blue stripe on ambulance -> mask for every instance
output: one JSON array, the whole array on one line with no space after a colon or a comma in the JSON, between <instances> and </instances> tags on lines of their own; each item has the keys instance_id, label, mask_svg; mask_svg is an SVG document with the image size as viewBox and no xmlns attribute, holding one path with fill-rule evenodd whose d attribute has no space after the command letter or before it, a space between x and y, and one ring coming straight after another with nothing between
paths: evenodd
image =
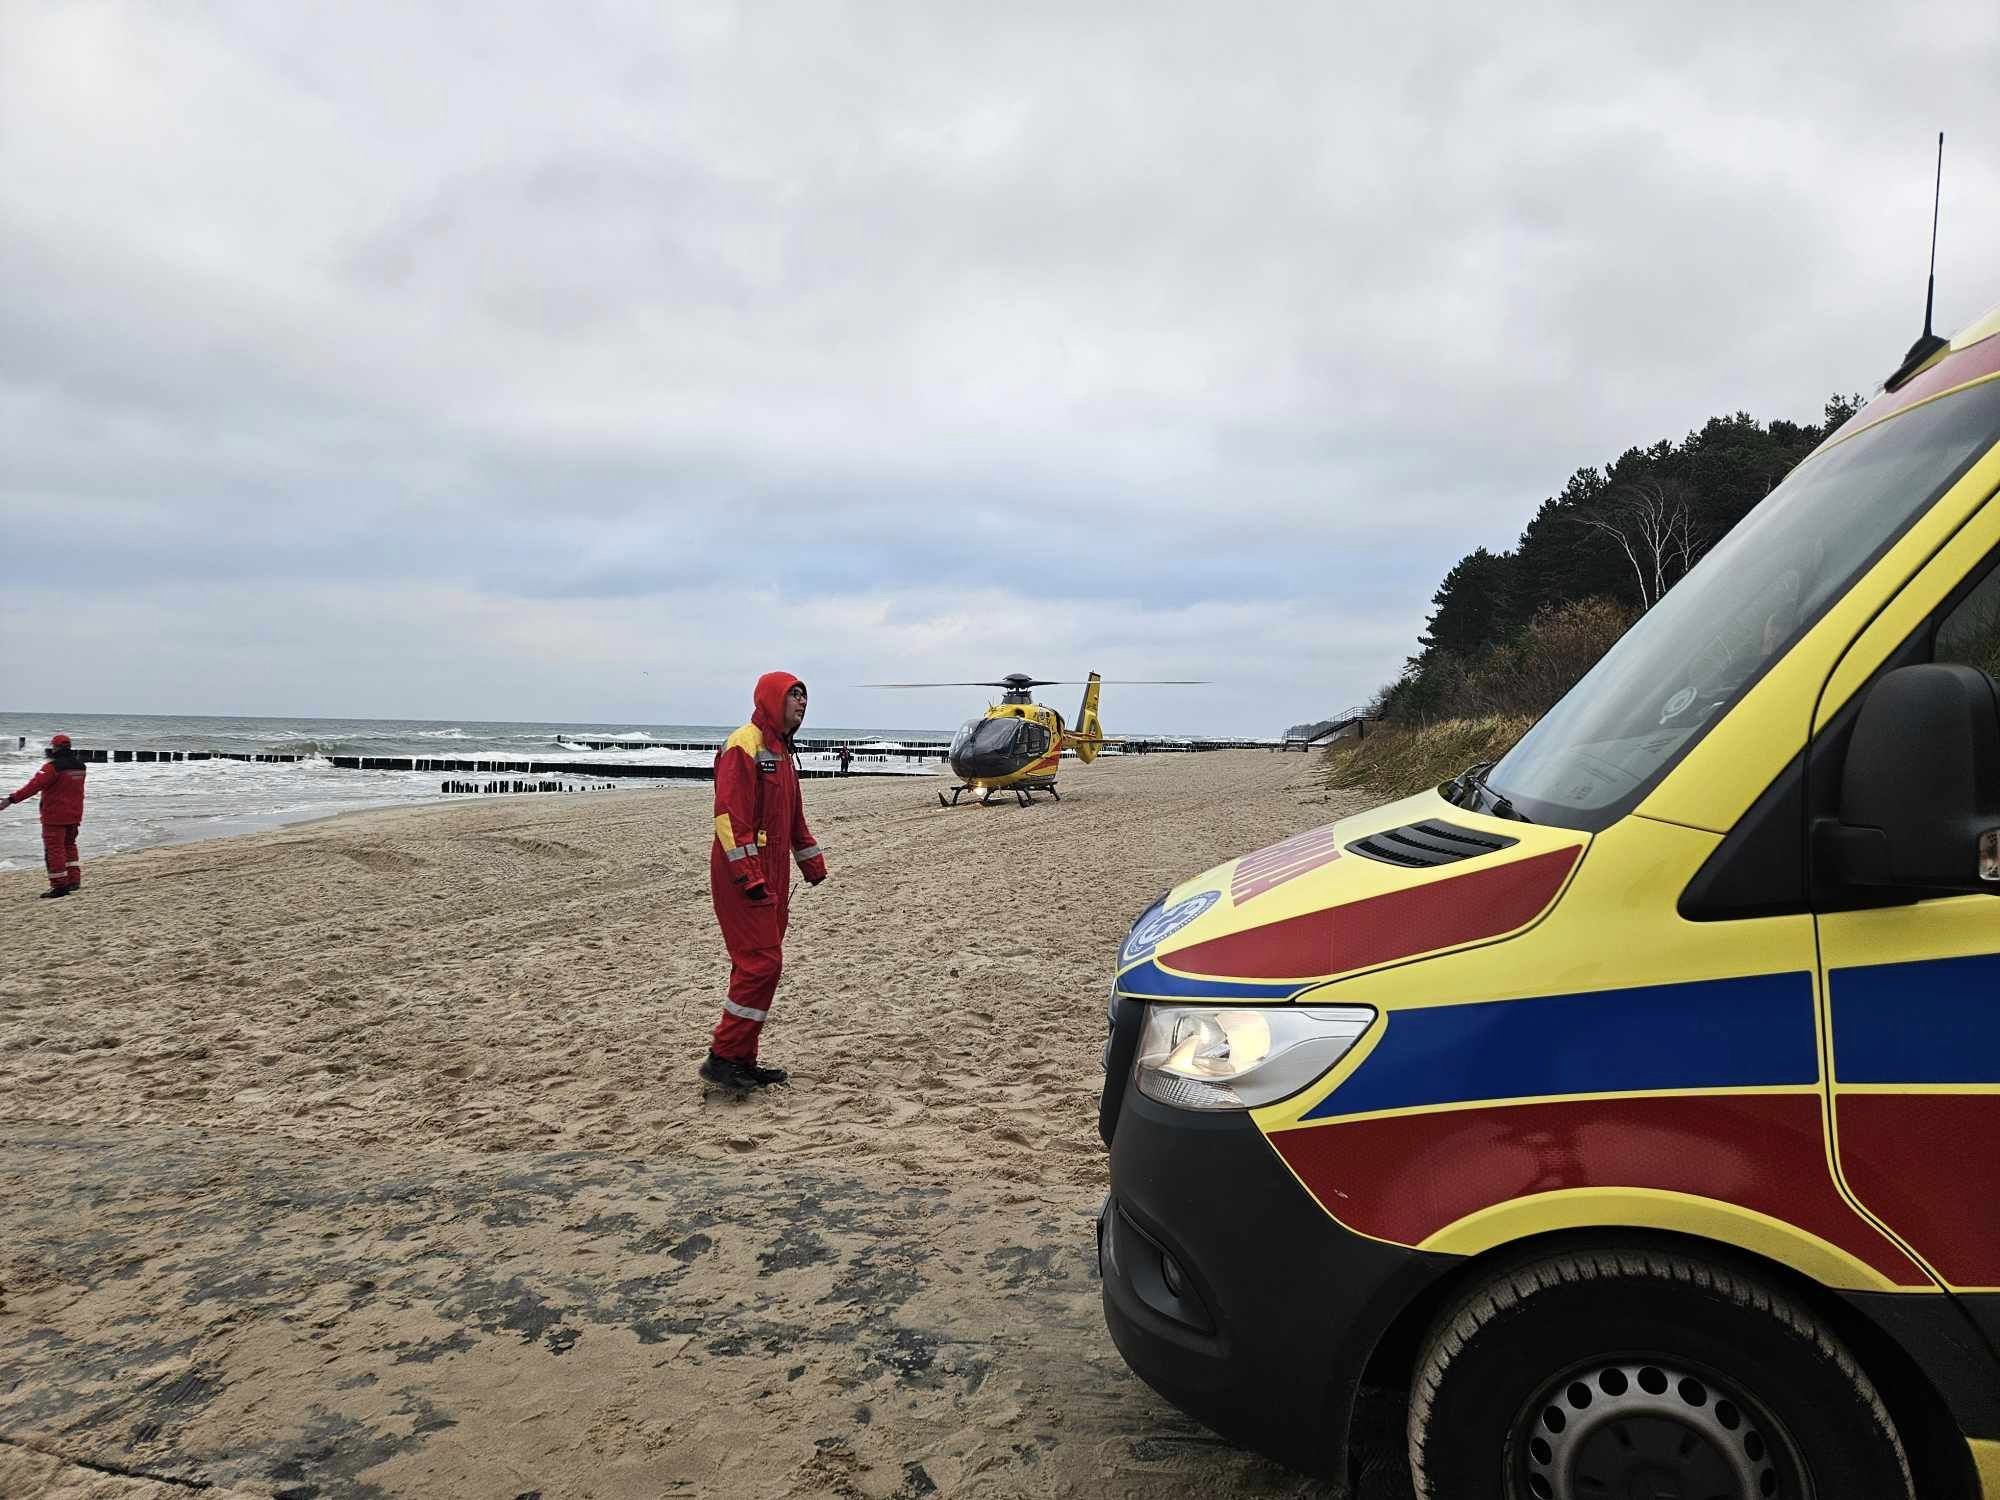
<instances>
[{"instance_id":1,"label":"blue stripe on ambulance","mask_svg":"<svg viewBox=\"0 0 2000 1500\"><path fill-rule=\"evenodd\" d=\"M1502 1099L1677 1089L1812 1085L1818 1078L1811 975L1800 972L1392 1011L1385 1036L1351 1077L1302 1117L1307 1120L1388 1110Z\"/></svg>"},{"instance_id":2,"label":"blue stripe on ambulance","mask_svg":"<svg viewBox=\"0 0 2000 1500\"><path fill-rule=\"evenodd\" d=\"M1834 1038L1835 1075L1841 1083L2000 1084L2000 954L1833 969L1830 984Z\"/></svg>"}]
</instances>

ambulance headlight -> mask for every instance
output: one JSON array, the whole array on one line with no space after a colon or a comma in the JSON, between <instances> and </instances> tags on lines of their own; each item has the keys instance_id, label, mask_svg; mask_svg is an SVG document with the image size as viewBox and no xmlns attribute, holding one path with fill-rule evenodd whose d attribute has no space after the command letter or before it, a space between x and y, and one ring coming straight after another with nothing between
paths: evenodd
<instances>
[{"instance_id":1,"label":"ambulance headlight","mask_svg":"<svg viewBox=\"0 0 2000 1500\"><path fill-rule=\"evenodd\" d=\"M1376 1013L1369 1007L1206 1007L1165 1005L1149 1007L1137 1050L1135 1069L1140 1092L1173 1107L1207 1111L1242 1110L1272 1104L1307 1087L1339 1062L1372 1023Z\"/></svg>"}]
</instances>

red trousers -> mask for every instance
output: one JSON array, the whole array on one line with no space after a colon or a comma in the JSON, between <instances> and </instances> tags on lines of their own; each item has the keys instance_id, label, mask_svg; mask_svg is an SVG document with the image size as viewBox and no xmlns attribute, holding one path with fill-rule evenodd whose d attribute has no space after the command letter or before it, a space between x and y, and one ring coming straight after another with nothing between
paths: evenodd
<instances>
[{"instance_id":1,"label":"red trousers","mask_svg":"<svg viewBox=\"0 0 2000 1500\"><path fill-rule=\"evenodd\" d=\"M46 868L52 888L74 888L80 886L81 876L77 839L80 824L42 824Z\"/></svg>"},{"instance_id":2,"label":"red trousers","mask_svg":"<svg viewBox=\"0 0 2000 1500\"><path fill-rule=\"evenodd\" d=\"M717 1056L750 1063L756 1059L762 1027L766 1021L783 970L782 944L788 921L788 891L777 894L762 903L751 903L740 889L725 877L712 881L712 900L732 965L723 1012L713 1032L711 1049Z\"/></svg>"}]
</instances>

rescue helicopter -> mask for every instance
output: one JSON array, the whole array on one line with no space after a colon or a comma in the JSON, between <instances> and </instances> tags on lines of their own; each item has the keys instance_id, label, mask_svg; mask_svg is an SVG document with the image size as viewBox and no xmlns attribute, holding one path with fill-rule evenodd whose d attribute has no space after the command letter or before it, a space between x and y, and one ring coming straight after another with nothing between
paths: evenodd
<instances>
[{"instance_id":1,"label":"rescue helicopter","mask_svg":"<svg viewBox=\"0 0 2000 1500\"><path fill-rule=\"evenodd\" d=\"M1001 688L1003 697L980 717L965 722L955 734L946 756L959 781L947 801L944 792L937 793L941 807L956 806L961 795L977 791L981 805L989 805L995 792L1012 791L1020 805L1030 805L1038 791L1061 801L1055 785L1063 751L1072 749L1081 763L1090 764L1105 746L1122 743L1104 736L1098 712L1101 676L1095 672L1088 674L1074 730L1068 727L1059 711L1033 701L1033 690L1039 687L1079 685L1073 682L1036 679L1019 672L991 682L865 684L871 688L908 689L951 687ZM1115 685L1205 685L1189 680L1121 681Z\"/></svg>"}]
</instances>

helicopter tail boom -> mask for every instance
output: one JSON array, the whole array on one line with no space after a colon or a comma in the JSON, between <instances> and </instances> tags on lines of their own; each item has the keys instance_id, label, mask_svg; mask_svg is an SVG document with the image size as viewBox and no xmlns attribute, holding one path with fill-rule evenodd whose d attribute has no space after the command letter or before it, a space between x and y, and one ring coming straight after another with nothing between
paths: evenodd
<instances>
[{"instance_id":1,"label":"helicopter tail boom","mask_svg":"<svg viewBox=\"0 0 2000 1500\"><path fill-rule=\"evenodd\" d=\"M1105 742L1104 733L1098 711L1101 681L1100 674L1093 672L1089 674L1078 715L1074 734L1071 738L1079 760L1087 764L1094 760Z\"/></svg>"}]
</instances>

